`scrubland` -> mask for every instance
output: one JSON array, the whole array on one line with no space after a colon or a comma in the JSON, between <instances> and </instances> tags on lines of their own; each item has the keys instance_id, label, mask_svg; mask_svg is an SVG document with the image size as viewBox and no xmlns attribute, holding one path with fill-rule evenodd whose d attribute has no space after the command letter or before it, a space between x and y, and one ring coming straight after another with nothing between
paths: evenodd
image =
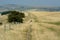
<instances>
[{"instance_id":1,"label":"scrubland","mask_svg":"<svg viewBox=\"0 0 60 40\"><path fill-rule=\"evenodd\" d=\"M16 24L11 23L13 24L6 23L3 23L3 25L0 25L0 40L60 40L60 12L54 12L40 11L25 11L26 14L28 14L24 19L24 23ZM3 18L6 16L2 17L1 19L6 21L8 19ZM10 26L10 30L9 28ZM7 28L4 28L5 27Z\"/></svg>"}]
</instances>

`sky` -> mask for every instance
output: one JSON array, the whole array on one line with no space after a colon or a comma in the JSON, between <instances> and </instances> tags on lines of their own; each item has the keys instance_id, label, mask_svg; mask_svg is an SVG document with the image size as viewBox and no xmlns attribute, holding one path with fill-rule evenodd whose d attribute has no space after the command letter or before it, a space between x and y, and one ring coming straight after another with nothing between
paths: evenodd
<instances>
[{"instance_id":1,"label":"sky","mask_svg":"<svg viewBox=\"0 0 60 40\"><path fill-rule=\"evenodd\" d=\"M0 5L13 4L23 5L34 6L60 6L60 0L0 0Z\"/></svg>"}]
</instances>

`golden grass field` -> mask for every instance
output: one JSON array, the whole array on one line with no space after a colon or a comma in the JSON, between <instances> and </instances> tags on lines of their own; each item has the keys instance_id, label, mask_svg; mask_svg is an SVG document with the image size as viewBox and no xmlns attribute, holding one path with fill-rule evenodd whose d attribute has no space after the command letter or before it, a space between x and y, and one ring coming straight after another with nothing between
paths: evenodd
<instances>
[{"instance_id":1,"label":"golden grass field","mask_svg":"<svg viewBox=\"0 0 60 40\"><path fill-rule=\"evenodd\" d=\"M6 23L5 25L3 24L4 25L0 25L0 40L60 40L60 12L54 12L40 11L26 11L24 12L28 14L29 15L25 17L24 22L25 23L17 24L10 24ZM6 16L2 17L3 21L5 18L4 17ZM6 28L3 27L6 25ZM8 28L11 27L11 29Z\"/></svg>"}]
</instances>

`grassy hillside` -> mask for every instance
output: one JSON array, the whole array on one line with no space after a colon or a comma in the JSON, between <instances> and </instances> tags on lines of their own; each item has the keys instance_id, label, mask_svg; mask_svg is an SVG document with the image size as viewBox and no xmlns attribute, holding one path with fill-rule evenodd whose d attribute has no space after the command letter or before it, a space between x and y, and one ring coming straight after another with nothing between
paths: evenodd
<instances>
[{"instance_id":1,"label":"grassy hillside","mask_svg":"<svg viewBox=\"0 0 60 40\"><path fill-rule=\"evenodd\" d=\"M0 25L0 40L60 40L60 12L53 12L39 11L35 11L31 10L33 11L25 11L25 13L28 13L28 16L25 17L24 22L25 23L17 24L12 24L14 23L10 24L6 23L5 25L5 23L2 25ZM3 18L4 21L5 17L4 19L5 15ZM10 29L8 28L11 27ZM57 24L58 24L58 25L57 26ZM4 28L5 27L7 28Z\"/></svg>"}]
</instances>

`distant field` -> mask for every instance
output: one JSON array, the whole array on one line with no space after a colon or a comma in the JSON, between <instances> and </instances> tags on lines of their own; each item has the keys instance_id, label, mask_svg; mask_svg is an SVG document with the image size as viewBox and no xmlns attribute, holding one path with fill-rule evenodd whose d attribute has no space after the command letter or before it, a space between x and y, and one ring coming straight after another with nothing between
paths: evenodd
<instances>
[{"instance_id":1,"label":"distant field","mask_svg":"<svg viewBox=\"0 0 60 40\"><path fill-rule=\"evenodd\" d=\"M26 15L27 14L29 15L25 17L24 22L25 23L19 24L8 24L7 22L6 27L4 30L4 26L6 25L2 24L4 25L0 25L0 40L60 40L60 12L54 12L40 11L35 11L31 10L33 11L25 11ZM2 20L5 20L6 16L4 16L3 15ZM12 29L9 29L10 26Z\"/></svg>"}]
</instances>

